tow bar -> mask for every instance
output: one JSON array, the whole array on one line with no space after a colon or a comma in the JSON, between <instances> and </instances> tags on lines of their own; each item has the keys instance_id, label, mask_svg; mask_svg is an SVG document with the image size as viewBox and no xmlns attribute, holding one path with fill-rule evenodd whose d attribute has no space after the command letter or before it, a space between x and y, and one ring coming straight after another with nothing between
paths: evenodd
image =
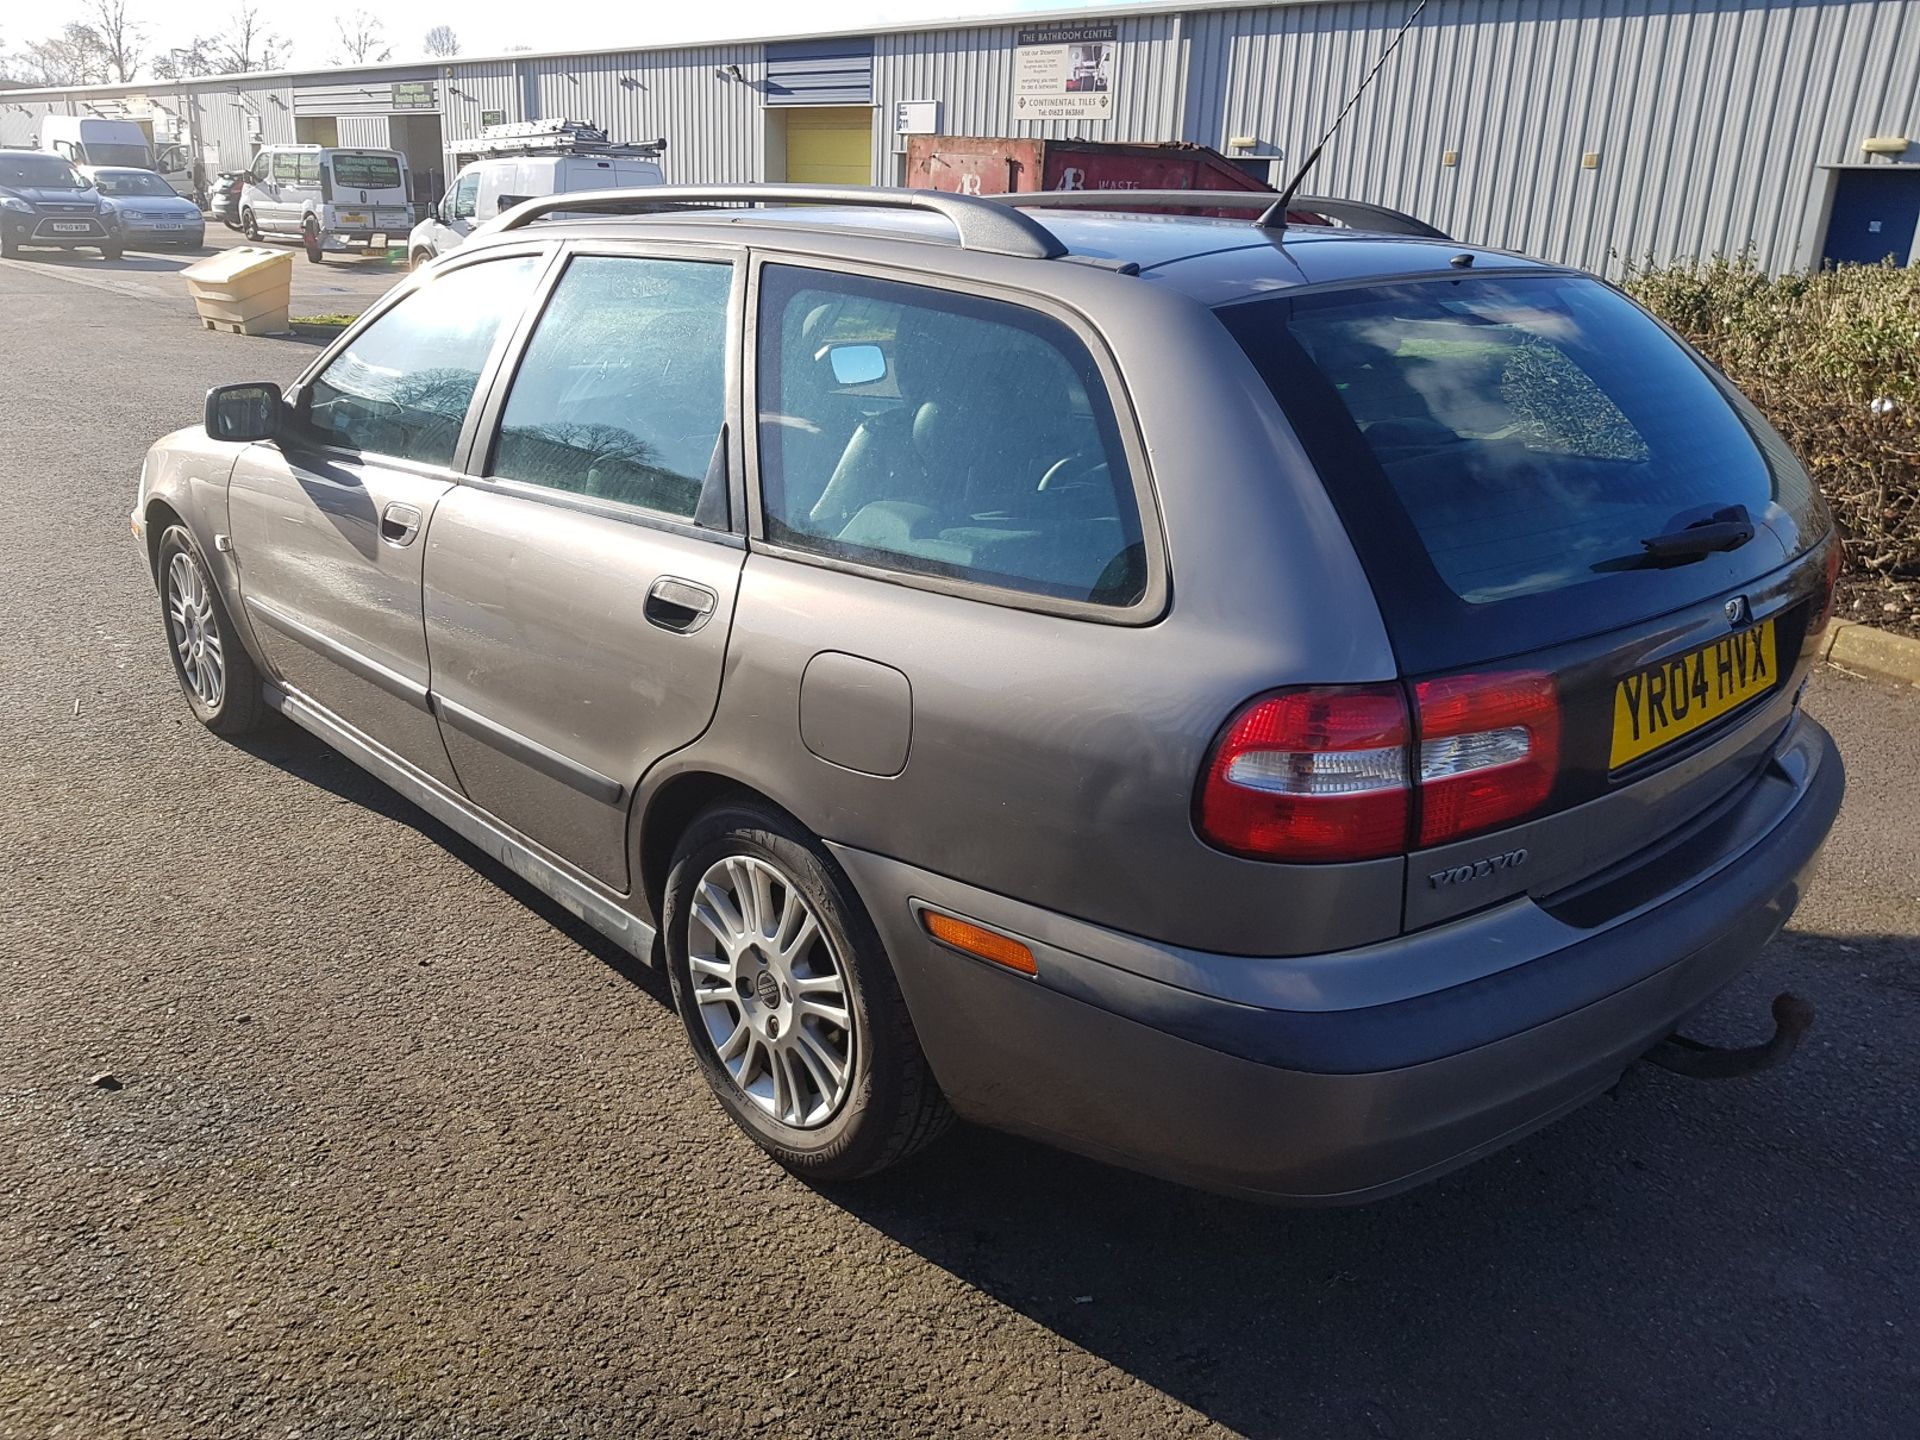
<instances>
[{"instance_id":1,"label":"tow bar","mask_svg":"<svg viewBox=\"0 0 1920 1440\"><path fill-rule=\"evenodd\" d=\"M1676 1033L1657 1044L1642 1057L1645 1061L1690 1078L1709 1080L1745 1077L1787 1062L1815 1019L1814 1005L1789 993L1780 993L1772 1002L1771 1011L1775 1026L1774 1034L1763 1043L1740 1048L1716 1047Z\"/></svg>"}]
</instances>

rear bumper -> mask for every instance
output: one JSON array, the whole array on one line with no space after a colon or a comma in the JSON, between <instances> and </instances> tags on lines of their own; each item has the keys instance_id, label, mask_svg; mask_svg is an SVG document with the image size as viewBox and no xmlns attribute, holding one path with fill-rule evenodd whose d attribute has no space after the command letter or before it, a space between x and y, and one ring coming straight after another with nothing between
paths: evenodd
<instances>
[{"instance_id":1,"label":"rear bumper","mask_svg":"<svg viewBox=\"0 0 1920 1440\"><path fill-rule=\"evenodd\" d=\"M1844 792L1843 766L1825 730L1802 716L1785 735L1765 769L1702 826L1692 846L1709 857L1682 884L1591 929L1554 917L1555 900L1512 902L1481 923L1461 922L1405 938L1398 946L1524 945L1513 961L1469 984L1360 1007L1284 1009L1229 997L1254 969L1283 969L1299 977L1304 998L1327 966L1378 963L1381 952L1278 960L1162 951L1179 985L1146 975L1157 948L863 852L835 849L881 929L930 1064L956 1109L969 1118L1180 1181L1259 1198L1300 1203L1352 1203L1400 1191L1501 1147L1593 1097L1704 1001L1742 972L1791 915ZM958 954L924 936L913 915L918 900L1027 938L1041 970L1036 981ZM1286 991L1288 976L1264 974L1261 989ZM1632 873L1614 881L1632 895L1645 878ZM1564 913L1592 910L1592 896L1570 900Z\"/></svg>"}]
</instances>

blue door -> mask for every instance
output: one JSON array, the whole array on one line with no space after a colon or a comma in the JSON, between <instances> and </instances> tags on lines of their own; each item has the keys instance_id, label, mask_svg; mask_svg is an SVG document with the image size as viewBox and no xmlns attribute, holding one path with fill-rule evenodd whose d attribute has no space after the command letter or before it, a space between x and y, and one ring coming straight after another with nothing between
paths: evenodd
<instances>
[{"instance_id":1,"label":"blue door","mask_svg":"<svg viewBox=\"0 0 1920 1440\"><path fill-rule=\"evenodd\" d=\"M1826 234L1823 258L1827 264L1853 263L1878 264L1890 257L1903 266L1913 259L1916 229L1920 227L1920 166L1845 170L1839 173Z\"/></svg>"}]
</instances>

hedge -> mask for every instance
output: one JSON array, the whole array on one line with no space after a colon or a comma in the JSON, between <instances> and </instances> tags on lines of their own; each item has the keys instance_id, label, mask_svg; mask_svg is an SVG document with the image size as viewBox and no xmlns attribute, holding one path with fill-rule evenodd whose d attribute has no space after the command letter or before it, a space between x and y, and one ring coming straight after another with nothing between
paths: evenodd
<instances>
[{"instance_id":1,"label":"hedge","mask_svg":"<svg viewBox=\"0 0 1920 1440\"><path fill-rule=\"evenodd\" d=\"M1752 399L1806 463L1829 499L1846 540L1848 567L1886 577L1920 575L1920 268L1846 266L1814 273L1769 277L1747 258L1660 267L1632 266L1623 283L1627 290L1704 352Z\"/></svg>"}]
</instances>

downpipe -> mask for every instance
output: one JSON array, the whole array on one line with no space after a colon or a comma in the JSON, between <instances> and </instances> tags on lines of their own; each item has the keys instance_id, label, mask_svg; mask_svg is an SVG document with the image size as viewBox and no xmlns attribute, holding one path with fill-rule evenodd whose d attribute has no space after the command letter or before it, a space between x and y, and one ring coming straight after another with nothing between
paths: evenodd
<instances>
[{"instance_id":1,"label":"downpipe","mask_svg":"<svg viewBox=\"0 0 1920 1440\"><path fill-rule=\"evenodd\" d=\"M1772 1001L1771 1010L1775 1028L1771 1037L1760 1044L1737 1048L1717 1047L1676 1033L1655 1045L1641 1057L1644 1061L1689 1078L1705 1080L1743 1078L1785 1063L1791 1057L1817 1015L1812 1004L1790 993L1781 993Z\"/></svg>"}]
</instances>

